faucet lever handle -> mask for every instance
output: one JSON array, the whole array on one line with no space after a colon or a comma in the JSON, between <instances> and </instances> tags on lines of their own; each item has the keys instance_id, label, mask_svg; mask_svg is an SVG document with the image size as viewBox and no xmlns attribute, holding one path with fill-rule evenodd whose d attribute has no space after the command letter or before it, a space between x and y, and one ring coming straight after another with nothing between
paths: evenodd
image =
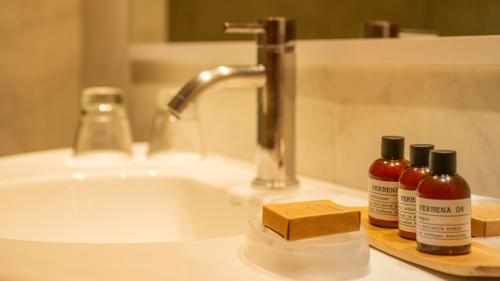
<instances>
[{"instance_id":1,"label":"faucet lever handle","mask_svg":"<svg viewBox=\"0 0 500 281\"><path fill-rule=\"evenodd\" d=\"M228 22L224 23L224 31L225 33L238 34L260 34L265 32L263 25L259 23L233 23Z\"/></svg>"}]
</instances>

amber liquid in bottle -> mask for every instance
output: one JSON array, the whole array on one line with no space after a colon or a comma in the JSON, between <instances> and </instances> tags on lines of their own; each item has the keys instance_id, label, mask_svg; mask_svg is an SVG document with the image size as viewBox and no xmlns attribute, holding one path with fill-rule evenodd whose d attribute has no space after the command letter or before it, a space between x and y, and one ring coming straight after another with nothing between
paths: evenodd
<instances>
[{"instance_id":1,"label":"amber liquid in bottle","mask_svg":"<svg viewBox=\"0 0 500 281\"><path fill-rule=\"evenodd\" d=\"M431 152L431 161L430 174L423 179L418 186L417 191L417 213L421 207L420 199L449 200L452 212L458 213L451 218L455 219L459 215L464 215L464 220L460 223L449 221L444 222L439 226L445 229L444 231L463 234L463 239L459 240L457 245L450 246L424 243L421 240L420 212L417 216L417 246L420 251L433 254L444 255L453 255L466 254L470 252L471 242L470 227L470 198L471 194L469 186L465 180L455 172L456 166L456 152L449 150L435 150ZM433 156L445 159L440 161L443 163L434 163L435 166L448 166L448 168L437 167L433 169ZM462 201L467 202L462 205L452 205L453 201L458 202ZM450 231L447 225L452 225ZM450 160L453 163L444 163ZM436 154L440 153L446 156ZM446 160L446 157L451 159Z\"/></svg>"},{"instance_id":2,"label":"amber liquid in bottle","mask_svg":"<svg viewBox=\"0 0 500 281\"><path fill-rule=\"evenodd\" d=\"M397 191L399 184L399 178L401 174L408 165L408 160L404 159L404 138L396 136L384 136L382 139L382 158L376 159L371 165L369 169L369 177L371 181L369 193L369 222L374 225L383 227L394 228L398 228L397 211ZM374 180L379 182L381 184L374 184Z\"/></svg>"},{"instance_id":3,"label":"amber liquid in bottle","mask_svg":"<svg viewBox=\"0 0 500 281\"><path fill-rule=\"evenodd\" d=\"M416 199L417 187L419 183L429 172L429 154L430 150L434 149L434 146L430 144L414 144L410 146L410 167L403 171L399 179L398 201L399 235L404 238L415 240L416 238Z\"/></svg>"},{"instance_id":4,"label":"amber liquid in bottle","mask_svg":"<svg viewBox=\"0 0 500 281\"><path fill-rule=\"evenodd\" d=\"M416 191L416 188L421 180L428 175L429 171L429 167L410 167L404 171L400 178L400 189L412 191ZM399 235L405 238L415 240L416 238L416 231L408 231L402 230L401 223L400 224ZM401 198L398 204L399 208L398 215L401 217ZM414 197L412 203L416 204L416 200ZM403 220L399 219L400 223ZM414 217L415 216L415 212L413 212ZM405 200L409 202L411 201ZM415 226L415 224L412 225Z\"/></svg>"}]
</instances>

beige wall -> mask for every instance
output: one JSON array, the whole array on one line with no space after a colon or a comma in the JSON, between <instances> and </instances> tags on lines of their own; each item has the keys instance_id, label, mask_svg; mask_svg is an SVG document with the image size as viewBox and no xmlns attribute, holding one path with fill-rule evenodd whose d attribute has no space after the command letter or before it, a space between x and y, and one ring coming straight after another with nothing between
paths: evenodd
<instances>
[{"instance_id":1,"label":"beige wall","mask_svg":"<svg viewBox=\"0 0 500 281\"><path fill-rule=\"evenodd\" d=\"M128 88L128 54L127 49L129 37L129 27L128 2L123 0L81 0L82 6L82 20L83 24L82 35L82 64L83 68L82 77L82 87L101 86L108 86Z\"/></svg>"},{"instance_id":2,"label":"beige wall","mask_svg":"<svg viewBox=\"0 0 500 281\"><path fill-rule=\"evenodd\" d=\"M70 145L77 118L77 97L80 83L81 61L81 0L23 0L21 1L0 1L0 8L0 154L2 155Z\"/></svg>"},{"instance_id":3,"label":"beige wall","mask_svg":"<svg viewBox=\"0 0 500 281\"><path fill-rule=\"evenodd\" d=\"M169 6L169 0L129 0L130 12L129 11L130 19L129 23L130 35L130 40L134 42L160 42L169 40L168 32L169 30L169 22L167 18Z\"/></svg>"},{"instance_id":4,"label":"beige wall","mask_svg":"<svg viewBox=\"0 0 500 281\"><path fill-rule=\"evenodd\" d=\"M0 155L12 154L45 149L71 146L79 112L79 94L82 86L99 84L121 86L126 85L128 80L126 44L127 27L126 22L126 1L110 0L103 1L81 0L22 0L18 1L0 1Z\"/></svg>"}]
</instances>

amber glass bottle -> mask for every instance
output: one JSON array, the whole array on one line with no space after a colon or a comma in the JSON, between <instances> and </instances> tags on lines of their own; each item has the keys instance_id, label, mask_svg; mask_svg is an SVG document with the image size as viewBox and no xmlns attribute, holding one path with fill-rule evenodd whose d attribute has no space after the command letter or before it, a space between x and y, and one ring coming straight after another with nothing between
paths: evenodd
<instances>
[{"instance_id":1,"label":"amber glass bottle","mask_svg":"<svg viewBox=\"0 0 500 281\"><path fill-rule=\"evenodd\" d=\"M381 158L375 160L371 165L369 169L369 222L374 225L385 227L398 228L398 196L399 178L404 169L408 167L408 162L404 157L404 138L399 136L383 136L381 147Z\"/></svg>"},{"instance_id":2,"label":"amber glass bottle","mask_svg":"<svg viewBox=\"0 0 500 281\"><path fill-rule=\"evenodd\" d=\"M435 147L430 144L412 144L410 147L410 166L405 170L404 170L399 179L398 202L398 215L399 235L405 238L415 240L416 238L416 190L419 183L429 172L429 152Z\"/></svg>"},{"instance_id":3,"label":"amber glass bottle","mask_svg":"<svg viewBox=\"0 0 500 281\"><path fill-rule=\"evenodd\" d=\"M466 181L461 176L456 173L456 152L451 150L432 150L430 154L430 173L419 184L417 188L417 233L416 237L418 250L431 254L450 255L465 254L470 252L471 238L471 212L470 189Z\"/></svg>"}]
</instances>

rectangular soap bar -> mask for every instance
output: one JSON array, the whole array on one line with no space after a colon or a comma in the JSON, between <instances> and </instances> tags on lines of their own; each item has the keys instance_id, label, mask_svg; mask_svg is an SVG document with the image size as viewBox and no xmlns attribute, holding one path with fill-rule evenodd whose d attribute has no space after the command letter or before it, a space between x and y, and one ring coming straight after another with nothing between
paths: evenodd
<instances>
[{"instance_id":1,"label":"rectangular soap bar","mask_svg":"<svg viewBox=\"0 0 500 281\"><path fill-rule=\"evenodd\" d=\"M472 211L471 231L473 237L481 237L500 236L500 204L498 205L483 205L473 206Z\"/></svg>"},{"instance_id":2,"label":"rectangular soap bar","mask_svg":"<svg viewBox=\"0 0 500 281\"><path fill-rule=\"evenodd\" d=\"M295 240L331 234L358 231L360 227L360 212L355 210L338 205L329 200L319 200L315 201L299 202L276 204L272 204L264 205L263 210L262 219L263 225L269 228L288 240Z\"/></svg>"}]
</instances>

